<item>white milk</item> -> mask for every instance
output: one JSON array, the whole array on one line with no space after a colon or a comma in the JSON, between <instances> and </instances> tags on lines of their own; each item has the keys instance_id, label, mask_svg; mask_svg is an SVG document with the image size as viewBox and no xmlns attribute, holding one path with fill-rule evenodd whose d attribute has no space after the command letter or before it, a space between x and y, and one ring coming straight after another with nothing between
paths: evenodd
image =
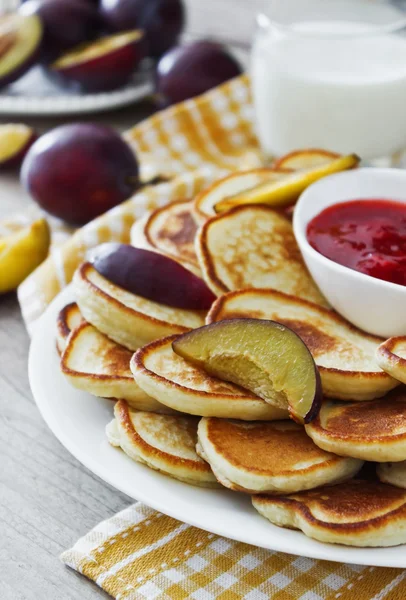
<instances>
[{"instance_id":1,"label":"white milk","mask_svg":"<svg viewBox=\"0 0 406 600\"><path fill-rule=\"evenodd\" d=\"M392 33L371 34L375 29L369 25L347 22L315 22L301 22L293 27L293 33L272 28L257 35L252 52L252 76L257 132L264 150L269 154L280 155L299 148L312 147L326 148L342 153L356 152L363 158L375 158L388 156L406 148L406 37Z\"/></svg>"}]
</instances>

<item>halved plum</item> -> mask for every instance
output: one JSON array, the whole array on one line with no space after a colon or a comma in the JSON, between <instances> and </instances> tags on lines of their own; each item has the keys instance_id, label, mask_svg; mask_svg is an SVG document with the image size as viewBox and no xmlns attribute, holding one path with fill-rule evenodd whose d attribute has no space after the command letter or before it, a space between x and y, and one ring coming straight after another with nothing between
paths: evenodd
<instances>
[{"instance_id":1,"label":"halved plum","mask_svg":"<svg viewBox=\"0 0 406 600\"><path fill-rule=\"evenodd\" d=\"M43 29L41 21L36 15L24 16L16 14L11 14L0 17L0 87L10 84L24 74L34 63L38 59L43 33Z\"/></svg>"},{"instance_id":2,"label":"halved plum","mask_svg":"<svg viewBox=\"0 0 406 600\"><path fill-rule=\"evenodd\" d=\"M36 132L29 126L22 124L11 123L9 124L0 124L0 171L14 168L20 165L25 155L37 137Z\"/></svg>"},{"instance_id":3,"label":"halved plum","mask_svg":"<svg viewBox=\"0 0 406 600\"><path fill-rule=\"evenodd\" d=\"M144 42L144 33L140 30L134 30L102 38L95 41L75 47L63 55L49 67L49 74L66 87L88 92L95 92L112 90L124 85L130 78L140 62L146 56L146 48Z\"/></svg>"},{"instance_id":4,"label":"halved plum","mask_svg":"<svg viewBox=\"0 0 406 600\"><path fill-rule=\"evenodd\" d=\"M282 408L288 408L292 418L299 423L309 423L316 417L320 409L322 397L320 376L312 355L300 337L289 328L277 322L266 320L240 318L220 321L191 331L178 337L172 344L173 350L180 356L205 370L211 375L236 384L254 393L269 403Z\"/></svg>"},{"instance_id":5,"label":"halved plum","mask_svg":"<svg viewBox=\"0 0 406 600\"><path fill-rule=\"evenodd\" d=\"M97 253L93 261L94 268L103 276L116 285L130 292L153 301L177 308L196 310L208 310L214 301L215 297L204 281L175 261L163 255L124 244L106 247L104 252Z\"/></svg>"}]
</instances>

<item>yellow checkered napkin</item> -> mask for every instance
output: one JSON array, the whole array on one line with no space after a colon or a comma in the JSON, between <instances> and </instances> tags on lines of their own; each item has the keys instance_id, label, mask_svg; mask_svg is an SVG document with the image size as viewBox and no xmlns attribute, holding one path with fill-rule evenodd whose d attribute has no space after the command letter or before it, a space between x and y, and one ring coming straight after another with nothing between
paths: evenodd
<instances>
[{"instance_id":1,"label":"yellow checkered napkin","mask_svg":"<svg viewBox=\"0 0 406 600\"><path fill-rule=\"evenodd\" d=\"M406 600L405 574L399 570L370 568L318 561L263 550L221 538L162 515L138 503L99 525L61 557L64 562L93 580L118 600L180 599L263 600L270 598L277 600ZM252 109L248 79L242 76L200 97L157 114L129 131L125 136L136 152L140 162L142 180L146 181L159 175L169 179L165 183L145 187L129 200L75 232L49 218L53 234L50 256L19 288L19 299L24 317L29 331L50 302L70 281L74 271L90 249L103 242L112 241L129 242L131 226L148 211L178 198L189 198L220 176L237 169L252 168L264 164L252 128ZM0 236L38 218L38 209L33 207L30 212L19 218L0 224Z\"/></svg>"},{"instance_id":2,"label":"yellow checkered napkin","mask_svg":"<svg viewBox=\"0 0 406 600\"><path fill-rule=\"evenodd\" d=\"M219 537L182 523L140 504L135 504L108 520L100 524L61 556L63 562L93 580L117 600L180 600L184 599L207 600L324 600L406 600L406 571L350 565L314 560L265 550Z\"/></svg>"}]
</instances>

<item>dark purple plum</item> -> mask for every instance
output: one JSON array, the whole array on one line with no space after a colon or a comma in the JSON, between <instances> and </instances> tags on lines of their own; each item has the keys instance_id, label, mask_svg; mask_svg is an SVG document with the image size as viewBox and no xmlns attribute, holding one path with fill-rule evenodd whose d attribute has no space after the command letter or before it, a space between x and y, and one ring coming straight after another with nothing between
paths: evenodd
<instances>
[{"instance_id":1,"label":"dark purple plum","mask_svg":"<svg viewBox=\"0 0 406 600\"><path fill-rule=\"evenodd\" d=\"M36 61L39 57L43 35L43 27L40 18L34 15L30 16L24 16L16 14L5 15L1 19L0 44L0 88L15 81L27 71Z\"/></svg>"},{"instance_id":2,"label":"dark purple plum","mask_svg":"<svg viewBox=\"0 0 406 600\"><path fill-rule=\"evenodd\" d=\"M55 59L65 51L81 43L95 39L101 29L101 19L95 6L83 0L29 0L20 7L20 14L27 15L38 15L43 23L44 32L41 53L43 62L47 63Z\"/></svg>"},{"instance_id":3,"label":"dark purple plum","mask_svg":"<svg viewBox=\"0 0 406 600\"><path fill-rule=\"evenodd\" d=\"M149 55L155 58L159 58L170 48L176 44L184 27L185 19L185 10L182 0L101 0L101 11L105 24L110 31L122 31L139 28L145 31L149 49Z\"/></svg>"},{"instance_id":4,"label":"dark purple plum","mask_svg":"<svg viewBox=\"0 0 406 600\"><path fill-rule=\"evenodd\" d=\"M107 247L93 259L93 267L103 276L116 285L130 292L156 302L183 309L198 310L208 310L216 298L207 286L204 281L170 258L160 254L128 245L122 244Z\"/></svg>"},{"instance_id":5,"label":"dark purple plum","mask_svg":"<svg viewBox=\"0 0 406 600\"><path fill-rule=\"evenodd\" d=\"M157 71L156 89L160 107L168 106L199 95L242 73L242 68L236 59L219 43L208 41L200 41L172 48L159 61Z\"/></svg>"},{"instance_id":6,"label":"dark purple plum","mask_svg":"<svg viewBox=\"0 0 406 600\"><path fill-rule=\"evenodd\" d=\"M84 224L127 199L138 185L138 166L137 161L131 149L115 131L107 127L89 123L76 123L55 128L38 139L29 150L23 162L21 173L22 184L41 207L51 214L73 224Z\"/></svg>"},{"instance_id":7,"label":"dark purple plum","mask_svg":"<svg viewBox=\"0 0 406 600\"><path fill-rule=\"evenodd\" d=\"M122 86L129 81L140 62L145 56L144 34L140 29L116 34L102 38L74 48L65 53L55 62L50 65L47 71L51 78L65 87L85 92L98 92L112 90Z\"/></svg>"}]
</instances>

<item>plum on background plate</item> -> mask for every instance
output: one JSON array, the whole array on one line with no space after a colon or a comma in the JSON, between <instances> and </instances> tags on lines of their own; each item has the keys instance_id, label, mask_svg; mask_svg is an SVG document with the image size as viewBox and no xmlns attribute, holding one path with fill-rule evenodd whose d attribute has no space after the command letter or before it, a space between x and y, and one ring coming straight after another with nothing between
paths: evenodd
<instances>
[{"instance_id":1,"label":"plum on background plate","mask_svg":"<svg viewBox=\"0 0 406 600\"><path fill-rule=\"evenodd\" d=\"M242 73L242 68L236 59L220 44L210 41L200 41L172 48L158 62L156 89L159 105L165 107L199 95Z\"/></svg>"},{"instance_id":2,"label":"plum on background plate","mask_svg":"<svg viewBox=\"0 0 406 600\"><path fill-rule=\"evenodd\" d=\"M105 37L97 40L74 48L63 55L49 67L49 74L59 83L72 89L87 92L95 92L113 90L127 83L141 61L145 57L144 34L141 30L136 30Z\"/></svg>"},{"instance_id":3,"label":"plum on background plate","mask_svg":"<svg viewBox=\"0 0 406 600\"><path fill-rule=\"evenodd\" d=\"M101 19L95 6L83 0L29 0L20 7L19 12L23 15L38 15L42 22L44 30L41 53L42 60L46 63L56 59L63 52L81 43L95 39L101 29Z\"/></svg>"},{"instance_id":4,"label":"plum on background plate","mask_svg":"<svg viewBox=\"0 0 406 600\"><path fill-rule=\"evenodd\" d=\"M239 318L220 321L194 330L182 335L173 342L172 346L174 351L185 359L219 378L242 386L270 403L281 408L288 407L292 418L300 423L308 423L316 417L320 409L322 397L322 392L320 376L311 353L299 336L287 327L274 321L248 318Z\"/></svg>"},{"instance_id":5,"label":"plum on background plate","mask_svg":"<svg viewBox=\"0 0 406 600\"><path fill-rule=\"evenodd\" d=\"M28 151L30 147L34 142L37 136L35 131L31 128L23 124L9 123L11 124L0 124L0 170L14 169L20 165L25 155Z\"/></svg>"},{"instance_id":6,"label":"plum on background plate","mask_svg":"<svg viewBox=\"0 0 406 600\"><path fill-rule=\"evenodd\" d=\"M148 54L154 58L158 58L171 47L175 45L183 29L185 20L185 12L182 0L101 0L101 11L105 24L110 31L124 31L130 29L141 29L145 31L149 49Z\"/></svg>"},{"instance_id":7,"label":"plum on background plate","mask_svg":"<svg viewBox=\"0 0 406 600\"><path fill-rule=\"evenodd\" d=\"M132 293L156 302L181 309L200 310L208 310L216 298L206 285L204 281L170 258L161 254L124 244L110 244L96 254L92 262L95 269L108 280L120 287Z\"/></svg>"},{"instance_id":8,"label":"plum on background plate","mask_svg":"<svg viewBox=\"0 0 406 600\"><path fill-rule=\"evenodd\" d=\"M84 224L130 197L134 190L138 185L138 165L135 155L120 135L110 128L96 124L86 123L76 123L55 128L38 139L31 147L23 162L21 173L22 184L42 208L51 214L73 224Z\"/></svg>"},{"instance_id":9,"label":"plum on background plate","mask_svg":"<svg viewBox=\"0 0 406 600\"><path fill-rule=\"evenodd\" d=\"M15 14L11 14L0 17L0 87L10 84L24 74L33 64L38 59L43 33L43 28L40 18L36 16L24 16Z\"/></svg>"}]
</instances>

